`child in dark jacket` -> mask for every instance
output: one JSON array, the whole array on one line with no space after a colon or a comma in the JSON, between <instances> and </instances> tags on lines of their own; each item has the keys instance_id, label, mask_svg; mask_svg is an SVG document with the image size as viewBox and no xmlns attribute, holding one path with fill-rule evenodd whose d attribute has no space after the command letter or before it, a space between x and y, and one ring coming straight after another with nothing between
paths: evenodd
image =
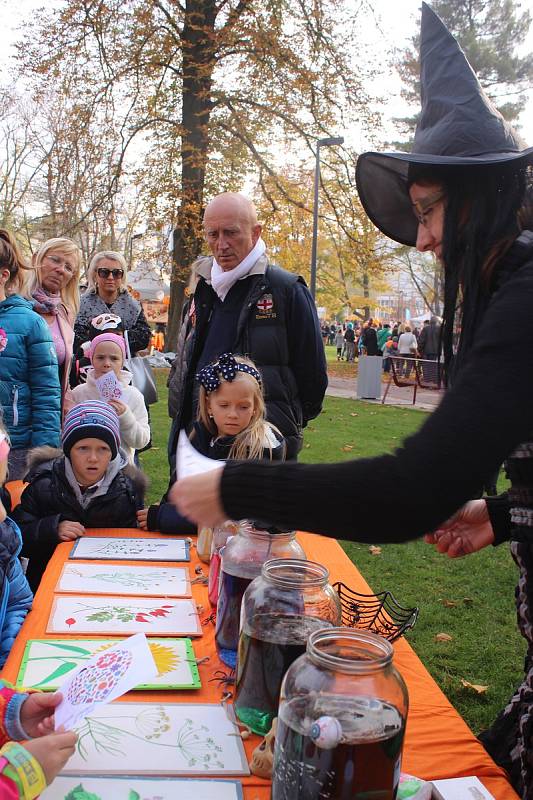
<instances>
[{"instance_id":1,"label":"child in dark jacket","mask_svg":"<svg viewBox=\"0 0 533 800\"><path fill-rule=\"evenodd\" d=\"M33 592L37 589L46 566L59 542L75 540L84 535L86 527L137 527L136 512L142 506L145 483L143 474L130 464L120 449L120 432L118 415L109 404L98 401L87 401L73 408L65 417L62 435L63 452L45 447L32 451L29 471L26 479L29 483L22 495L20 504L13 514L22 529L23 554L29 558L27 577Z\"/></svg>"},{"instance_id":2,"label":"child in dark jacket","mask_svg":"<svg viewBox=\"0 0 533 800\"><path fill-rule=\"evenodd\" d=\"M199 417L190 436L191 442L201 454L216 460L239 459L254 459L283 460L285 456L285 443L280 431L265 420L265 407L260 373L252 362L245 358L227 353L220 356L217 361L204 367L195 377L200 382L199 405ZM167 533L188 535L197 533L196 525L178 513L173 504L163 502L138 512L139 525L143 528Z\"/></svg>"}]
</instances>

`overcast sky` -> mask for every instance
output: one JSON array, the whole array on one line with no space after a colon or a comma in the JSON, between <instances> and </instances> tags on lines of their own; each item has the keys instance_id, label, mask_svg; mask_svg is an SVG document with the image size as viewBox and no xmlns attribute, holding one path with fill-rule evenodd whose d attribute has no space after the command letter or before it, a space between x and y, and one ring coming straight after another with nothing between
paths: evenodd
<instances>
[{"instance_id":1,"label":"overcast sky","mask_svg":"<svg viewBox=\"0 0 533 800\"><path fill-rule=\"evenodd\" d=\"M391 48L405 46L418 27L420 0L369 0L376 11L376 19L366 14L362 17L365 22L364 38L372 44L372 49L383 68L382 79L375 85L380 94L389 95L384 111L390 119L404 115L406 110L399 96L400 84L399 78L390 71L389 62ZM43 0L0 0L0 30L2 30L2 49L0 53L0 63L5 71L9 64L13 43L18 37L17 29L29 18L34 10L43 6ZM529 145L533 145L533 90L529 95L528 105L520 120L523 136ZM533 0L521 0L522 9L529 8L533 13ZM354 146L362 150L365 146L364 136L353 142ZM533 25L527 43L527 50L533 50ZM50 8L58 4L60 0L47 0L46 7ZM387 135L394 139L394 128L387 126Z\"/></svg>"}]
</instances>

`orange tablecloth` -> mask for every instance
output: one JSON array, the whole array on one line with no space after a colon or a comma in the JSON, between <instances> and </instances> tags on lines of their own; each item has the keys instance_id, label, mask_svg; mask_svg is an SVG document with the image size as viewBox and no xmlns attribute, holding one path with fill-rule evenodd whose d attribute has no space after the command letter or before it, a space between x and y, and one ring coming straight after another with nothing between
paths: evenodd
<instances>
[{"instance_id":1,"label":"orange tablecloth","mask_svg":"<svg viewBox=\"0 0 533 800\"><path fill-rule=\"evenodd\" d=\"M494 764L455 709L451 705L407 642L403 638L395 644L395 663L408 685L410 701L402 770L426 779L477 775L497 800L517 800L517 795L510 786L503 771ZM53 597L54 588L72 545L66 542L58 546L49 564L35 598L33 607L18 636L2 673L3 678L12 682L16 680L26 641L31 638L53 638L45 632ZM204 636L193 640L197 659L209 655L209 661L199 667L202 684L201 690L173 692L134 692L126 696L123 701L149 701L160 702L165 698L187 702L220 702L222 691L218 683L210 681L218 670L226 669L217 657L214 642L214 626L209 622L204 628ZM320 562L329 568L331 583L341 580L356 591L369 592L368 585L336 541L310 534L299 534L299 539L309 559ZM269 800L270 782L252 776L242 779L245 800ZM195 600L205 608L200 617L206 619L210 613L206 587L195 585L192 590ZM139 536L141 531L130 529L100 529L89 534L105 536ZM261 739L253 735L245 744L248 756ZM193 579L195 566L200 563L194 547L191 552L190 573ZM122 565L139 563L122 561Z\"/></svg>"}]
</instances>

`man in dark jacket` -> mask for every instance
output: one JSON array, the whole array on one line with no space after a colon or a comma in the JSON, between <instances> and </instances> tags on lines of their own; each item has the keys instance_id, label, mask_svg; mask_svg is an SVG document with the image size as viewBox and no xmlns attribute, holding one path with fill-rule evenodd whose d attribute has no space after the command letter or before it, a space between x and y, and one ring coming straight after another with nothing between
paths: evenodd
<instances>
[{"instance_id":1,"label":"man in dark jacket","mask_svg":"<svg viewBox=\"0 0 533 800\"><path fill-rule=\"evenodd\" d=\"M418 349L422 358L428 360L438 360L440 351L440 327L438 317L432 316L428 324L424 321L424 326L418 340Z\"/></svg>"},{"instance_id":2,"label":"man in dark jacket","mask_svg":"<svg viewBox=\"0 0 533 800\"><path fill-rule=\"evenodd\" d=\"M253 204L241 194L225 193L214 198L207 206L204 217L204 231L212 256L198 259L193 268L198 279L178 340L177 354L169 379L169 409L173 422L169 445L169 457L173 468L178 432L183 428L189 430L196 418L198 389L193 377L199 370L226 351L250 357L262 373L268 420L281 430L287 444L287 459L295 459L302 445L302 428L320 413L327 383L325 354L315 306L303 279L269 263Z\"/></svg>"}]
</instances>

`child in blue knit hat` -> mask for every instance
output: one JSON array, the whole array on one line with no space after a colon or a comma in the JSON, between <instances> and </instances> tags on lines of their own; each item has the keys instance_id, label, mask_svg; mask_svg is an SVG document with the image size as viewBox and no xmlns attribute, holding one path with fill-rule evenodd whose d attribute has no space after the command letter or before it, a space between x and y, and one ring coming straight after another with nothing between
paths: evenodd
<instances>
[{"instance_id":1,"label":"child in blue knit hat","mask_svg":"<svg viewBox=\"0 0 533 800\"><path fill-rule=\"evenodd\" d=\"M59 542L74 540L84 535L86 528L111 527L137 527L136 511L142 507L145 482L143 474L127 460L120 448L120 430L119 419L113 407L101 401L87 401L74 407L65 417L62 435L63 451L40 447L31 453L29 471L26 478L29 482L14 513L14 517L20 526L23 538L23 554L29 558L27 577L32 590L36 591L47 563Z\"/></svg>"}]
</instances>

